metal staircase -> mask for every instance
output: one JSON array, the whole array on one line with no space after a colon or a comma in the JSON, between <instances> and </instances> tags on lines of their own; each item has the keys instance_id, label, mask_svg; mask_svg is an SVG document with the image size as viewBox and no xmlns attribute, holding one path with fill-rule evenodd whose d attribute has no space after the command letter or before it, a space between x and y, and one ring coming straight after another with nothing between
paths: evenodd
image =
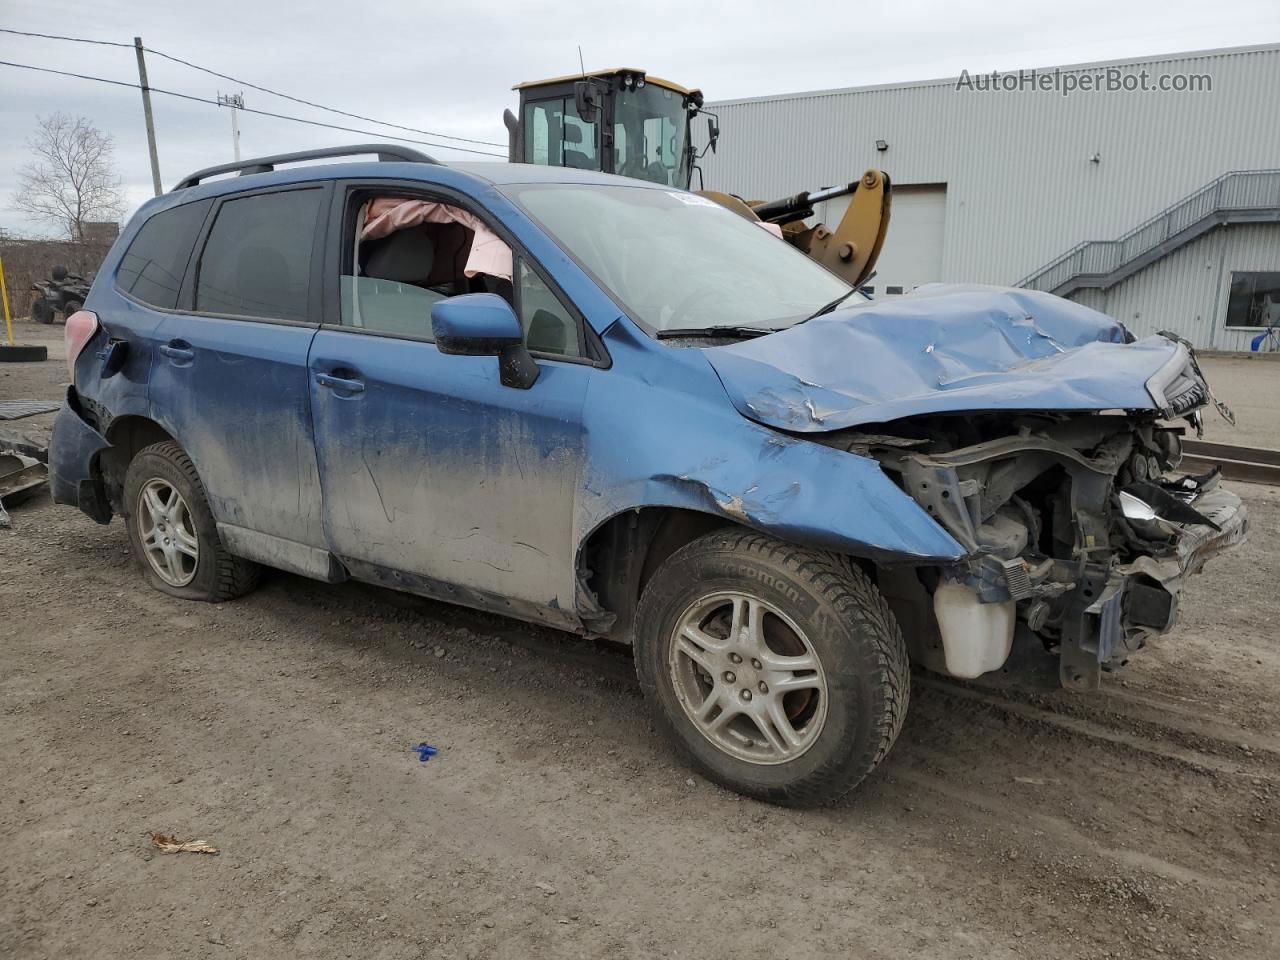
<instances>
[{"instance_id":1,"label":"metal staircase","mask_svg":"<svg viewBox=\"0 0 1280 960\"><path fill-rule=\"evenodd\" d=\"M1018 282L1015 286L1050 292L1064 297L1082 288L1107 289L1211 230L1226 224L1280 222L1280 170L1229 172L1167 208L1115 240L1082 242Z\"/></svg>"}]
</instances>

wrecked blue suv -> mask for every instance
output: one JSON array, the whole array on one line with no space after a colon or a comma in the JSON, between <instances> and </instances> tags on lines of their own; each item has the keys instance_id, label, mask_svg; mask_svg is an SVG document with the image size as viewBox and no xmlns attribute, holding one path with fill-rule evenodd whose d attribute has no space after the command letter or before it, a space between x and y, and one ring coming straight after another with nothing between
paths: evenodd
<instances>
[{"instance_id":1,"label":"wrecked blue suv","mask_svg":"<svg viewBox=\"0 0 1280 960\"><path fill-rule=\"evenodd\" d=\"M1015 643L1058 658L1063 684L1084 690L1174 622L1179 585L1212 553L1244 538L1245 509L1213 476L1176 476L1184 421L1196 424L1211 396L1186 345L1165 336L1134 340L1118 322L1046 294L988 287L934 287L872 303L784 242L702 197L667 187L563 168L499 164L442 165L405 149L379 146L270 158L199 172L141 208L108 256L67 335L72 381L50 448L53 495L102 523L119 513L142 571L155 588L181 598L222 601L252 589L262 564L330 582L353 578L585 634L628 641L659 727L696 767L723 785L769 801L807 805L843 795L877 765L897 737L908 703L911 663L961 678L1001 669ZM374 152L374 160L276 169L289 161Z\"/></svg>"}]
</instances>

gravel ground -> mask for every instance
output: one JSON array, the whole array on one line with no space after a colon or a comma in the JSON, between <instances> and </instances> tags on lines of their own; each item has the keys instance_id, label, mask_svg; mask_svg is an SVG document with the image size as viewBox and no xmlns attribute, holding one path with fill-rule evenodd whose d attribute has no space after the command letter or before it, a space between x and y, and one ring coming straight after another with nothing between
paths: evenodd
<instances>
[{"instance_id":1,"label":"gravel ground","mask_svg":"<svg viewBox=\"0 0 1280 960\"><path fill-rule=\"evenodd\" d=\"M964 684L916 673L907 726L889 759L845 807L801 812L766 807L713 787L681 768L652 735L626 650L357 584L330 586L276 573L244 600L217 606L176 601L147 588L130 560L122 525L99 526L43 496L16 508L0 543L0 957L631 957L1272 958L1280 938L1280 555L1280 489L1238 484L1254 514L1252 542L1213 563L1188 589L1181 627L1090 696L1069 695L1025 680ZM0 397L56 397L66 373L56 360L0 371ZM1248 364L1254 390L1275 389L1280 363L1213 360L1208 373L1229 404L1241 378L1214 376L1218 363ZM150 847L149 831L210 840L221 855L163 854ZM1236 401L1248 426L1266 436L1267 421ZM424 765L411 749L425 739L441 752ZM39 434L48 417L0 425Z\"/></svg>"}]
</instances>

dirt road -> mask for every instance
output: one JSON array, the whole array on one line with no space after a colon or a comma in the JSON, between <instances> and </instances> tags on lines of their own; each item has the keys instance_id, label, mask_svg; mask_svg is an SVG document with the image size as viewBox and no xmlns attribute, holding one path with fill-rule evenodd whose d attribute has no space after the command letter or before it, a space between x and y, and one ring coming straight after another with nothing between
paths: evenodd
<instances>
[{"instance_id":1,"label":"dirt road","mask_svg":"<svg viewBox=\"0 0 1280 960\"><path fill-rule=\"evenodd\" d=\"M1091 697L1021 686L966 685L915 674L911 711L895 751L846 807L806 813L761 806L711 786L679 766L651 733L627 651L358 585L329 586L275 573L249 598L222 606L182 603L148 589L131 563L120 523L102 527L43 498L15 510L0 540L0 957L401 958L438 957L784 957L929 958L1275 957L1280 924L1280 490L1241 484L1256 519L1251 543L1212 564L1186 594L1182 626ZM0 379L0 396L56 396L59 371L54 363ZM149 846L149 830L210 840L221 855L161 854ZM425 765L412 750L423 740L441 748Z\"/></svg>"}]
</instances>

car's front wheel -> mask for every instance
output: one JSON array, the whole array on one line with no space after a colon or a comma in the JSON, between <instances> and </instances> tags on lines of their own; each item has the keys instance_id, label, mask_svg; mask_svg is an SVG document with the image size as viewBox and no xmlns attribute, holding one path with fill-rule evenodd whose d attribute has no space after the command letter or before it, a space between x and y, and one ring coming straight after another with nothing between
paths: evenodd
<instances>
[{"instance_id":1,"label":"car's front wheel","mask_svg":"<svg viewBox=\"0 0 1280 960\"><path fill-rule=\"evenodd\" d=\"M831 554L805 549L751 531L727 530L701 537L674 553L646 584L637 615L635 660L641 683L660 727L702 773L730 789L769 802L800 807L833 802L852 790L883 759L899 733L908 703L910 676L904 639L883 597L863 573Z\"/></svg>"},{"instance_id":2,"label":"car's front wheel","mask_svg":"<svg viewBox=\"0 0 1280 960\"><path fill-rule=\"evenodd\" d=\"M124 483L125 520L131 547L149 582L158 590L181 598L217 602L237 597L253 589L259 579L259 565L230 554L221 541L203 489L191 460L176 443L162 442L143 448L129 464Z\"/></svg>"}]
</instances>

